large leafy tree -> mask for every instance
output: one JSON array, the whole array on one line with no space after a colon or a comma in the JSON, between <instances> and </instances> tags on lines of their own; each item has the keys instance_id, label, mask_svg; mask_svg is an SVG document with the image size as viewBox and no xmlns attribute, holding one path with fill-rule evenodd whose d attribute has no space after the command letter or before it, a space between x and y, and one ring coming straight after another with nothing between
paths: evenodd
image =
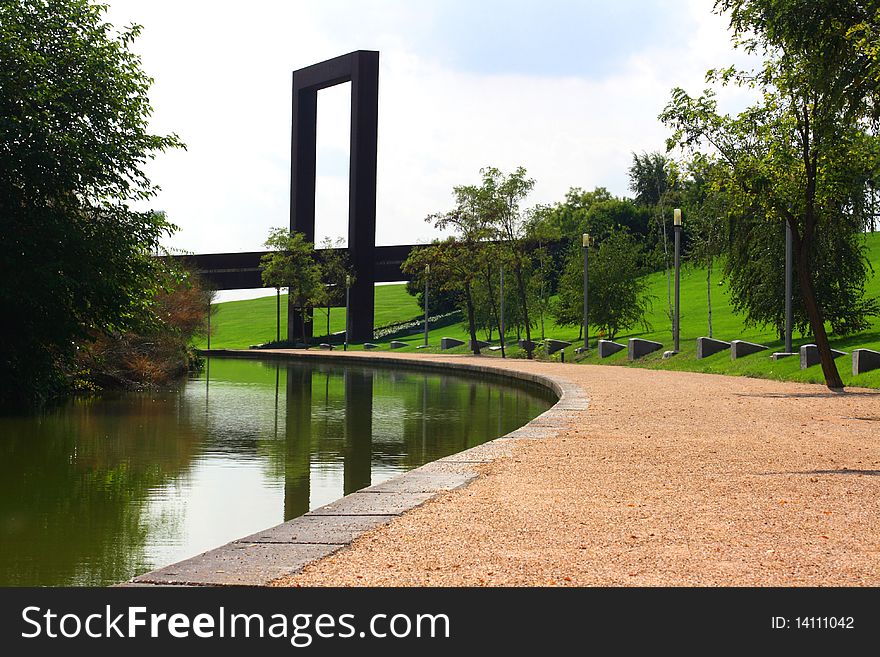
<instances>
[{"instance_id":1,"label":"large leafy tree","mask_svg":"<svg viewBox=\"0 0 880 657\"><path fill-rule=\"evenodd\" d=\"M718 0L715 8L728 13L738 46L764 56L764 65L757 71L742 72L731 68L709 73L719 82L754 86L761 94L761 101L734 117L719 113L711 90L696 99L677 88L661 118L674 130L669 146L710 147L727 163L736 193L731 195L734 213L764 218L769 228L775 223L786 223L792 231L800 295L819 352L826 383L832 390L844 387L831 353L825 326L825 309L817 293L818 270L815 265L820 234L852 231L852 217L863 218L869 173L876 158L877 141L869 131L869 121L877 117L878 80L876 74L876 55L853 30L864 24L874 24L876 7L860 2L796 0Z\"/></svg>"},{"instance_id":2,"label":"large leafy tree","mask_svg":"<svg viewBox=\"0 0 880 657\"><path fill-rule=\"evenodd\" d=\"M153 256L161 238L173 230L163 214L132 210L132 204L150 199L156 192L142 168L156 153L182 145L175 136L156 136L147 129L151 109L147 95L151 79L141 70L139 58L128 49L140 30L135 26L118 32L102 18L106 7L83 0L5 0L0 5L0 317L0 403L18 405L38 402L62 391L78 342L103 332L139 329L156 317L151 308L162 282L161 265Z\"/></svg>"}]
</instances>

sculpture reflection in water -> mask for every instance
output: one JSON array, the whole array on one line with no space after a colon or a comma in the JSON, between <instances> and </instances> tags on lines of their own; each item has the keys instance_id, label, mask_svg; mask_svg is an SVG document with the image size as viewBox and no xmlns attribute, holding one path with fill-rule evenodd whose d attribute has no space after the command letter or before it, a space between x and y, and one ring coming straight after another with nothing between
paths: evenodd
<instances>
[{"instance_id":1,"label":"sculpture reflection in water","mask_svg":"<svg viewBox=\"0 0 880 657\"><path fill-rule=\"evenodd\" d=\"M468 448L516 428L549 407L553 400L541 390L422 372L234 359L211 358L202 374L176 390L121 394L72 402L37 416L0 419L0 585L110 585L273 525L422 464Z\"/></svg>"}]
</instances>

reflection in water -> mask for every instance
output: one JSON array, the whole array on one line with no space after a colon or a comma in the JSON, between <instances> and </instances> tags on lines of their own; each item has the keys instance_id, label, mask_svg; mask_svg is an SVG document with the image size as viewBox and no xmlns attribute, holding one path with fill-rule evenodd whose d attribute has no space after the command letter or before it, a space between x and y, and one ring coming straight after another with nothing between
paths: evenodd
<instances>
[{"instance_id":1,"label":"reflection in water","mask_svg":"<svg viewBox=\"0 0 880 657\"><path fill-rule=\"evenodd\" d=\"M451 376L402 371L267 361L210 359L204 374L171 392L121 395L73 402L36 417L0 417L0 585L38 585L111 584L286 520L423 463L466 449L518 427L550 406L550 396L535 388L517 388Z\"/></svg>"}]
</instances>

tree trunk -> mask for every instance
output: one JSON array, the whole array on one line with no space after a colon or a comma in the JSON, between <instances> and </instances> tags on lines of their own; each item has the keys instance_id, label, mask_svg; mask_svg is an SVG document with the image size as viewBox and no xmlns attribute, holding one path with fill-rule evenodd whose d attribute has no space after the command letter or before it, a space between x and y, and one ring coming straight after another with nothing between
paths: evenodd
<instances>
[{"instance_id":1,"label":"tree trunk","mask_svg":"<svg viewBox=\"0 0 880 657\"><path fill-rule=\"evenodd\" d=\"M501 336L500 346L501 345L502 358L506 357L503 335L501 333L500 319L491 281L491 267L487 267L486 278L489 299L492 312L497 327Z\"/></svg>"},{"instance_id":2,"label":"tree trunk","mask_svg":"<svg viewBox=\"0 0 880 657\"><path fill-rule=\"evenodd\" d=\"M477 344L474 307L472 297L470 284L466 282L465 287L466 304L468 319L469 332L471 340L472 351L474 355L480 355L480 350Z\"/></svg>"},{"instance_id":3,"label":"tree trunk","mask_svg":"<svg viewBox=\"0 0 880 657\"><path fill-rule=\"evenodd\" d=\"M330 333L330 321L331 307L329 302L328 300L327 311L327 327L326 334L329 339Z\"/></svg>"},{"instance_id":4,"label":"tree trunk","mask_svg":"<svg viewBox=\"0 0 880 657\"><path fill-rule=\"evenodd\" d=\"M517 283L521 300L526 334L527 354L528 359L533 359L533 352L530 333L530 325L527 304L527 299L521 266L519 262L515 268Z\"/></svg>"},{"instance_id":5,"label":"tree trunk","mask_svg":"<svg viewBox=\"0 0 880 657\"><path fill-rule=\"evenodd\" d=\"M824 376L827 387L832 390L842 390L844 386L832 355L830 346L824 325L824 318L817 302L813 285L809 272L809 259L810 243L806 239L802 241L797 266L798 279L800 286L801 294L817 347Z\"/></svg>"},{"instance_id":6,"label":"tree trunk","mask_svg":"<svg viewBox=\"0 0 880 657\"><path fill-rule=\"evenodd\" d=\"M301 305L299 309L300 310L301 326L301 336L303 344L307 346L308 344L306 340L306 332L305 323L306 325L305 316L305 307Z\"/></svg>"}]
</instances>

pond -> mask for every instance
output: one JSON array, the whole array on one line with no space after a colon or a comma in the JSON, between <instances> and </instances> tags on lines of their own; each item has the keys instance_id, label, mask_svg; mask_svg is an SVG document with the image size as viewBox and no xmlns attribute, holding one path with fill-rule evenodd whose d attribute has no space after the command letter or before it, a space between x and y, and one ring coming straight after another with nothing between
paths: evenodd
<instances>
[{"instance_id":1,"label":"pond","mask_svg":"<svg viewBox=\"0 0 880 657\"><path fill-rule=\"evenodd\" d=\"M528 422L555 403L555 395L537 386L420 371L295 362L212 358L203 372L172 391L117 394L100 398L76 399L37 416L0 417L0 585L110 585L287 520L394 475L498 437Z\"/></svg>"}]
</instances>

